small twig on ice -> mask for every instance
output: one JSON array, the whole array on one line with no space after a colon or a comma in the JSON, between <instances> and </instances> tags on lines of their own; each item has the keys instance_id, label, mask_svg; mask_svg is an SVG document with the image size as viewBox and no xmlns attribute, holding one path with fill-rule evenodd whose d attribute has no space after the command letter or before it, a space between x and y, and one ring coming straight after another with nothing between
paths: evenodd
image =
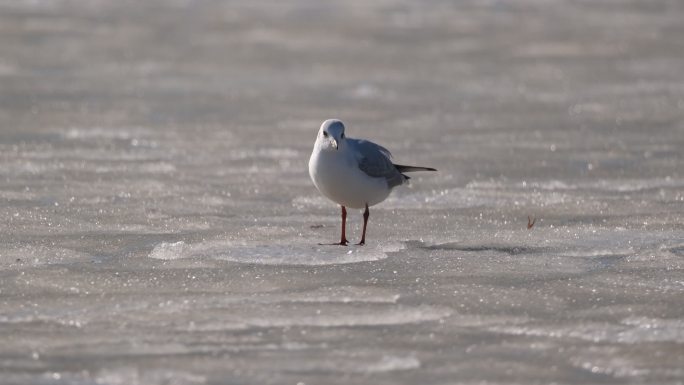
<instances>
[{"instance_id":1,"label":"small twig on ice","mask_svg":"<svg viewBox=\"0 0 684 385\"><path fill-rule=\"evenodd\" d=\"M530 218L530 216L528 216L528 221L527 228L528 230L531 229L534 225L536 221L536 218Z\"/></svg>"}]
</instances>

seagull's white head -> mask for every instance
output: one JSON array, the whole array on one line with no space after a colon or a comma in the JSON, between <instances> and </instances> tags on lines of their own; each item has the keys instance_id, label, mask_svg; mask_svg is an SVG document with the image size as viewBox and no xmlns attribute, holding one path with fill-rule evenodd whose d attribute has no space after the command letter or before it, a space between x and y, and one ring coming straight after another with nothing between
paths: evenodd
<instances>
[{"instance_id":1,"label":"seagull's white head","mask_svg":"<svg viewBox=\"0 0 684 385\"><path fill-rule=\"evenodd\" d=\"M318 134L317 141L321 149L336 150L345 145L345 127L341 120L335 119L328 119L322 123Z\"/></svg>"}]
</instances>

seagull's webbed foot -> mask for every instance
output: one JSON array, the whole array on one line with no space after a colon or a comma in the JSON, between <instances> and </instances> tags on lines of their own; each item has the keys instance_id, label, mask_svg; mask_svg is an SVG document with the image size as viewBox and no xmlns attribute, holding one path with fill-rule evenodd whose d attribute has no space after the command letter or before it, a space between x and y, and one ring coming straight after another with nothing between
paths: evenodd
<instances>
[{"instance_id":1,"label":"seagull's webbed foot","mask_svg":"<svg viewBox=\"0 0 684 385\"><path fill-rule=\"evenodd\" d=\"M325 246L348 246L349 241L345 239L339 242L331 243L318 243L318 245Z\"/></svg>"}]
</instances>

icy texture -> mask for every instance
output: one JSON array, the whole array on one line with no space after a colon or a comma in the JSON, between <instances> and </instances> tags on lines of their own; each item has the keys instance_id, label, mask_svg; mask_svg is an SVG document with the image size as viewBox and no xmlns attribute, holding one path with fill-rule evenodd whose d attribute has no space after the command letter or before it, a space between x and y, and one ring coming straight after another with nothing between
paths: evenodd
<instances>
[{"instance_id":1,"label":"icy texture","mask_svg":"<svg viewBox=\"0 0 684 385\"><path fill-rule=\"evenodd\" d=\"M364 247L351 246L346 248L330 247L330 245L296 244L274 242L267 244L246 245L241 243L220 241L216 242L206 242L189 245L182 241L172 243L162 242L150 252L149 257L162 260L172 260L186 258L195 260L205 258L245 263L276 265L326 265L372 261L387 258L387 252L395 252L402 249L401 245L384 245Z\"/></svg>"},{"instance_id":2,"label":"icy texture","mask_svg":"<svg viewBox=\"0 0 684 385\"><path fill-rule=\"evenodd\" d=\"M681 1L409 1L271 2L204 1L0 0L0 253L0 385L9 384L365 384L680 384L684 383L684 10ZM349 135L370 138L391 149L398 163L436 167L439 173L413 173L410 186L396 189L387 201L371 209L367 246L321 246L339 240L340 209L317 193L307 174L308 159L320 121L334 117L346 121ZM361 212L349 212L348 239L360 240Z\"/></svg>"}]
</instances>

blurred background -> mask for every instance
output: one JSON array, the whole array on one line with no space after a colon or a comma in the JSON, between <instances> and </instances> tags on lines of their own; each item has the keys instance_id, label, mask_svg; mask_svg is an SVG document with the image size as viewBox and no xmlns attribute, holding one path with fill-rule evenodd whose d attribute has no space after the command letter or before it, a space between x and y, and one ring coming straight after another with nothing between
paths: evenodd
<instances>
[{"instance_id":1,"label":"blurred background","mask_svg":"<svg viewBox=\"0 0 684 385\"><path fill-rule=\"evenodd\" d=\"M141 1L0 0L0 216L0 383L184 384L189 383L357 384L538 383L680 383L684 377L684 329L682 263L684 249L684 1L400 1ZM332 117L345 120L348 136L369 138L391 149L398 163L432 166L440 173L415 175L409 188L397 189L388 201L371 210L368 247L340 250L317 247L338 237L338 207L320 197L308 178L307 162L320 122ZM358 238L360 214L352 213L350 241ZM528 216L537 220L528 231Z\"/></svg>"}]
</instances>

